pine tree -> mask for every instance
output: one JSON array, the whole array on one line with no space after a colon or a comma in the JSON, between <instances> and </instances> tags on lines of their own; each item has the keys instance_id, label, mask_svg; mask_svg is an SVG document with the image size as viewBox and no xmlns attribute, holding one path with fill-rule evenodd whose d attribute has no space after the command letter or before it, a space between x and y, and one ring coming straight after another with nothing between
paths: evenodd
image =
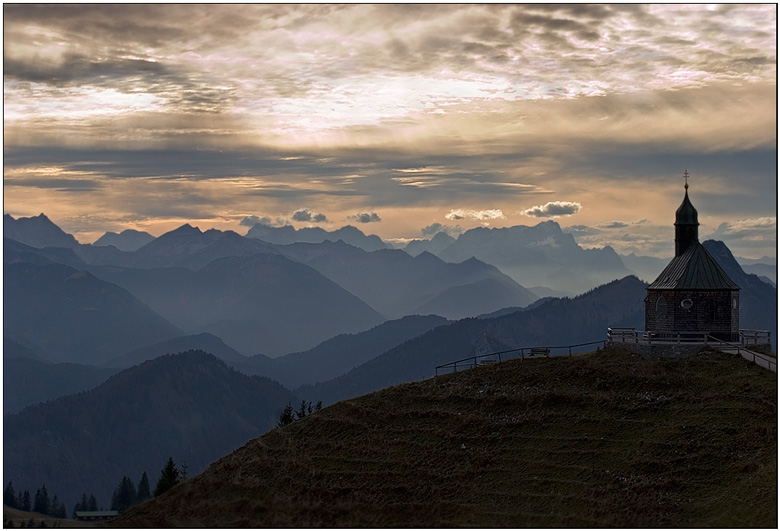
<instances>
[{"instance_id":1,"label":"pine tree","mask_svg":"<svg viewBox=\"0 0 780 531\"><path fill-rule=\"evenodd\" d=\"M50 510L51 503L48 494L48 492L44 484L41 488L37 490L34 500L33 511L42 514L48 515Z\"/></svg>"},{"instance_id":2,"label":"pine tree","mask_svg":"<svg viewBox=\"0 0 780 531\"><path fill-rule=\"evenodd\" d=\"M3 503L7 506L13 508L17 508L18 502L15 491L11 480L8 485L4 491L4 499Z\"/></svg>"},{"instance_id":3,"label":"pine tree","mask_svg":"<svg viewBox=\"0 0 780 531\"><path fill-rule=\"evenodd\" d=\"M95 498L94 494L91 494L89 498L88 505L85 510L90 511L98 511L98 505Z\"/></svg>"},{"instance_id":4,"label":"pine tree","mask_svg":"<svg viewBox=\"0 0 780 531\"><path fill-rule=\"evenodd\" d=\"M29 512L31 509L31 496L29 490L25 490L21 496L20 494L20 501L19 505L21 510Z\"/></svg>"},{"instance_id":5,"label":"pine tree","mask_svg":"<svg viewBox=\"0 0 780 531\"><path fill-rule=\"evenodd\" d=\"M66 518L66 510L64 504L60 503L56 494L55 494L51 501L51 505L49 515L55 518Z\"/></svg>"},{"instance_id":6,"label":"pine tree","mask_svg":"<svg viewBox=\"0 0 780 531\"><path fill-rule=\"evenodd\" d=\"M136 503L140 503L150 498L151 498L151 493L150 486L148 478L147 473L144 471L138 485L136 496Z\"/></svg>"},{"instance_id":7,"label":"pine tree","mask_svg":"<svg viewBox=\"0 0 780 531\"><path fill-rule=\"evenodd\" d=\"M278 427L286 426L294 421L292 405L288 403L281 414L280 413L279 420L277 426Z\"/></svg>"},{"instance_id":8,"label":"pine tree","mask_svg":"<svg viewBox=\"0 0 780 531\"><path fill-rule=\"evenodd\" d=\"M179 475L180 473L172 457L169 458L165 466L161 471L161 474L154 491L154 496L157 497L168 491L180 481Z\"/></svg>"},{"instance_id":9,"label":"pine tree","mask_svg":"<svg viewBox=\"0 0 780 531\"><path fill-rule=\"evenodd\" d=\"M111 505L111 510L122 512L131 507L135 503L136 497L136 490L130 478L124 475L118 487L113 493Z\"/></svg>"},{"instance_id":10,"label":"pine tree","mask_svg":"<svg viewBox=\"0 0 780 531\"><path fill-rule=\"evenodd\" d=\"M296 413L298 421L299 420L304 419L307 413L307 402L302 400L301 403L299 410Z\"/></svg>"}]
</instances>

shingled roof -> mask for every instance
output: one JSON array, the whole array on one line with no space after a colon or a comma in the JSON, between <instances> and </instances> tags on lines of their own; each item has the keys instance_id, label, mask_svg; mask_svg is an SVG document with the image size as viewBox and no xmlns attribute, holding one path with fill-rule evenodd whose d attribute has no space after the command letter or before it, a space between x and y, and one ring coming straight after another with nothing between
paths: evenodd
<instances>
[{"instance_id":1,"label":"shingled roof","mask_svg":"<svg viewBox=\"0 0 780 531\"><path fill-rule=\"evenodd\" d=\"M674 257L658 277L647 289L726 290L736 290L741 289L727 275L707 251L702 244L697 241L689 246L681 255Z\"/></svg>"}]
</instances>

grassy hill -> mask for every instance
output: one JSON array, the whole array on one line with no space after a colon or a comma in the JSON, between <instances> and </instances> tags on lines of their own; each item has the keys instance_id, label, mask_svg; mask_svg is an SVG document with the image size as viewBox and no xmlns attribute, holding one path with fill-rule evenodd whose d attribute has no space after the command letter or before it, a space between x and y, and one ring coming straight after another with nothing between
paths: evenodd
<instances>
[{"instance_id":1,"label":"grassy hill","mask_svg":"<svg viewBox=\"0 0 780 531\"><path fill-rule=\"evenodd\" d=\"M645 360L622 350L608 349L588 355L511 361L390 388L336 404L248 443L161 497L130 510L109 525L127 527L777 527L777 375L732 356L709 352L690 359Z\"/></svg>"}]
</instances>

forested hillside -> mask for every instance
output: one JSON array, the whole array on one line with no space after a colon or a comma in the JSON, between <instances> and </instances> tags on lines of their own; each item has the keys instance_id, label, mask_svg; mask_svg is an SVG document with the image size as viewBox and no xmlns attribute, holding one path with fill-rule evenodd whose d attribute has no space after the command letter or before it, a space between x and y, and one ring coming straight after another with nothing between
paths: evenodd
<instances>
[{"instance_id":1,"label":"forested hillside","mask_svg":"<svg viewBox=\"0 0 780 531\"><path fill-rule=\"evenodd\" d=\"M196 350L179 354L163 356L116 374L93 390L59 398L4 417L4 478L18 485L46 485L51 492L57 492L70 509L82 492L94 492L99 500L109 500L120 479L126 475L137 479L144 471L156 475L169 456L188 465L191 474L198 473L216 459L275 426L280 412L290 402L295 403L296 397L277 383L265 378L245 376L231 369L211 355Z\"/></svg>"}]
</instances>

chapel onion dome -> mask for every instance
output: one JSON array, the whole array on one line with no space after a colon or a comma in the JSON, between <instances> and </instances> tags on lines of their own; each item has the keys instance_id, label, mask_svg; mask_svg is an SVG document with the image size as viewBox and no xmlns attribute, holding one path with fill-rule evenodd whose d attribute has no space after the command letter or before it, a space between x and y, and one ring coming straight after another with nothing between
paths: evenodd
<instances>
[{"instance_id":1,"label":"chapel onion dome","mask_svg":"<svg viewBox=\"0 0 780 531\"><path fill-rule=\"evenodd\" d=\"M698 220L698 215L697 211L690 201L688 194L688 185L686 182L685 187L685 195L682 203L676 212L676 220L675 224L682 225L699 225Z\"/></svg>"}]
</instances>

